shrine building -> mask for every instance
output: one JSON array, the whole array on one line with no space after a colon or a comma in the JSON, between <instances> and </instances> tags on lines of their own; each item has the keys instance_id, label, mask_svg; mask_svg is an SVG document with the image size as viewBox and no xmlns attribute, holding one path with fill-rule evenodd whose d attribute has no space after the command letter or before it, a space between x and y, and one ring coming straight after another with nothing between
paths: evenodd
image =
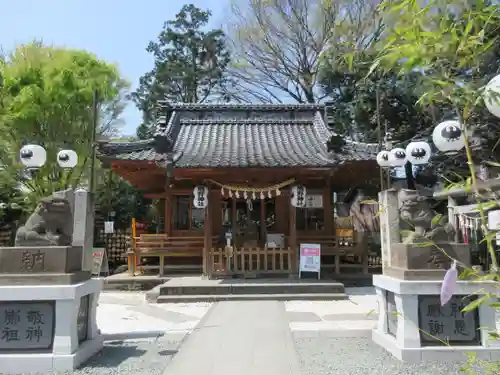
<instances>
[{"instance_id":1,"label":"shrine building","mask_svg":"<svg viewBox=\"0 0 500 375\"><path fill-rule=\"evenodd\" d=\"M350 219L340 218L334 206L336 197L363 183L376 182L380 173L375 159L379 144L359 143L336 135L325 122L325 106L309 104L285 105L197 104L160 103L155 133L151 139L131 142L103 142L99 144L98 155L104 166L139 188L148 197L160 201L164 222L159 233L134 234L129 259L129 273L135 274L138 267L159 269L159 273L188 269L211 277L228 276L251 276L292 275L298 272L299 248L301 243L321 244L321 268L336 275L348 268L360 273L369 273L368 247ZM328 151L327 141L336 139L334 151ZM146 258L156 259L155 263L145 262Z\"/></svg>"}]
</instances>

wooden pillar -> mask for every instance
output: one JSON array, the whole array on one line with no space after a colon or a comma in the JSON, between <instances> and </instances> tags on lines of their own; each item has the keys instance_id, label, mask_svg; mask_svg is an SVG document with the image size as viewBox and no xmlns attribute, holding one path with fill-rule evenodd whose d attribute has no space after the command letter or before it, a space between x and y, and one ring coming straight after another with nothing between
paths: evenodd
<instances>
[{"instance_id":1,"label":"wooden pillar","mask_svg":"<svg viewBox=\"0 0 500 375\"><path fill-rule=\"evenodd\" d=\"M298 251L297 237L296 222L296 208L291 205L290 196L291 198L291 188L288 195L289 219L289 246L292 251L291 264L292 269L291 271L291 275L298 275L298 260L299 256Z\"/></svg>"},{"instance_id":2,"label":"wooden pillar","mask_svg":"<svg viewBox=\"0 0 500 375\"><path fill-rule=\"evenodd\" d=\"M212 248L212 213L215 212L214 207L218 207L218 203L216 200L216 196L213 191L209 191L208 200L208 204L204 211L204 238L203 261L203 275L208 277L211 273L213 265L211 259L210 253Z\"/></svg>"},{"instance_id":3,"label":"wooden pillar","mask_svg":"<svg viewBox=\"0 0 500 375\"><path fill-rule=\"evenodd\" d=\"M323 192L323 205L324 213L325 217L324 218L325 232L328 236L333 234L333 211L332 194L330 174L327 177L326 185Z\"/></svg>"},{"instance_id":4,"label":"wooden pillar","mask_svg":"<svg viewBox=\"0 0 500 375\"><path fill-rule=\"evenodd\" d=\"M266 240L266 236L267 232L265 216L266 214L265 209L266 205L265 203L265 199L261 199L260 202L260 238L261 240L259 245L263 247L265 246Z\"/></svg>"},{"instance_id":5,"label":"wooden pillar","mask_svg":"<svg viewBox=\"0 0 500 375\"><path fill-rule=\"evenodd\" d=\"M173 199L171 192L170 186L166 186L165 196L164 201L164 231L166 235L171 236L172 229Z\"/></svg>"}]
</instances>

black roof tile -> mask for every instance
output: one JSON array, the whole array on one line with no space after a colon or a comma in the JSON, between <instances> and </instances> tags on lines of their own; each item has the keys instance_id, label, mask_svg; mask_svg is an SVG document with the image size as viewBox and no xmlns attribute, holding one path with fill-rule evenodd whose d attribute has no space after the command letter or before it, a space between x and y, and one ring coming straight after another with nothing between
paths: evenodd
<instances>
[{"instance_id":1,"label":"black roof tile","mask_svg":"<svg viewBox=\"0 0 500 375\"><path fill-rule=\"evenodd\" d=\"M167 153L158 153L158 143L162 142L170 151L170 155L182 152L182 156L176 163L176 167L187 168L249 167L326 167L338 165L348 161L374 159L378 150L378 144L359 143L346 139L346 144L340 153L327 152L326 143L334 133L324 124L319 105L223 105L173 104L168 107L173 110L167 122L167 116L158 117L155 139L128 143L105 143L100 146L100 158L106 157L111 159L161 161L168 158ZM247 118L243 116L201 119L186 114L197 109L222 113L241 109L264 112L268 109L283 115L281 119L265 118ZM307 111L309 115L294 119L287 115L293 110Z\"/></svg>"}]
</instances>

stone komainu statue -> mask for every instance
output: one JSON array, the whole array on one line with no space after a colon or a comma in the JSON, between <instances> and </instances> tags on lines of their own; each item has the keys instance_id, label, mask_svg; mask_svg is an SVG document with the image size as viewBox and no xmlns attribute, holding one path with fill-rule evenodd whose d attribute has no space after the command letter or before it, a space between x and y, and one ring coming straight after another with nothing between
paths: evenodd
<instances>
[{"instance_id":1,"label":"stone komainu statue","mask_svg":"<svg viewBox=\"0 0 500 375\"><path fill-rule=\"evenodd\" d=\"M443 216L438 220L435 219L438 214L432 209L428 197L420 195L417 190L408 190L404 189L399 192L398 198L400 209L400 218L402 222L407 224L413 231L405 238L404 243L408 244L422 242L427 242L431 241L435 243L448 242L453 241L455 232L453 226L448 221L447 217Z\"/></svg>"},{"instance_id":2,"label":"stone komainu statue","mask_svg":"<svg viewBox=\"0 0 500 375\"><path fill-rule=\"evenodd\" d=\"M51 196L41 199L35 210L29 217L24 225L17 230L15 241L15 246L68 246L72 245L73 227L72 199L70 191L56 192Z\"/></svg>"}]
</instances>

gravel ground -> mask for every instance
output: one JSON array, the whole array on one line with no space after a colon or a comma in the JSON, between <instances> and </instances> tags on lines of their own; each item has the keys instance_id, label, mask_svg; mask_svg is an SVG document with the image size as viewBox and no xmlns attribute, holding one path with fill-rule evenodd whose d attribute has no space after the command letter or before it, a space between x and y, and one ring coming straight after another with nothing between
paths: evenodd
<instances>
[{"instance_id":1,"label":"gravel ground","mask_svg":"<svg viewBox=\"0 0 500 375\"><path fill-rule=\"evenodd\" d=\"M368 338L334 338L323 336L319 332L316 338L303 338L295 337L295 343L301 366L303 375L412 375L465 375L460 370L461 364L446 364L429 362L417 365L409 364L404 364L376 345ZM477 374L483 374L486 372L478 370Z\"/></svg>"},{"instance_id":2,"label":"gravel ground","mask_svg":"<svg viewBox=\"0 0 500 375\"><path fill-rule=\"evenodd\" d=\"M110 342L106 342L103 350L89 361L80 369L70 372L45 373L29 374L30 375L120 375L161 375L170 361L181 345L182 339L182 335L168 335L161 338L148 340L133 340ZM0 374L1 375L13 375L11 374Z\"/></svg>"}]
</instances>

